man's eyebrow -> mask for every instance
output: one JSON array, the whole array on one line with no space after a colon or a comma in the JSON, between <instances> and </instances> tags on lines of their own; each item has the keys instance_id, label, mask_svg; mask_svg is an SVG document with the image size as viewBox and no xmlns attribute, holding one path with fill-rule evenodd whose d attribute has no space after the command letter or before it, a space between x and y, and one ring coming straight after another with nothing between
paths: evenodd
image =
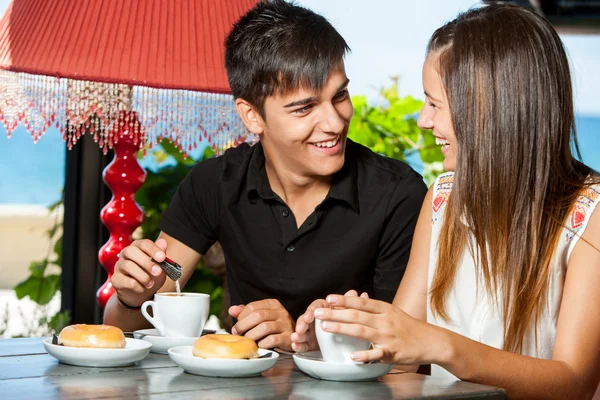
<instances>
[{"instance_id":1,"label":"man's eyebrow","mask_svg":"<svg viewBox=\"0 0 600 400\"><path fill-rule=\"evenodd\" d=\"M427 93L427 91L424 91L424 94L432 100L438 102L442 101L434 97Z\"/></svg>"},{"instance_id":2,"label":"man's eyebrow","mask_svg":"<svg viewBox=\"0 0 600 400\"><path fill-rule=\"evenodd\" d=\"M348 85L350 81L347 77L345 81L345 82L338 87L337 92L338 92L346 88Z\"/></svg>"},{"instance_id":3,"label":"man's eyebrow","mask_svg":"<svg viewBox=\"0 0 600 400\"><path fill-rule=\"evenodd\" d=\"M313 96L299 100L294 101L285 105L284 104L284 108L288 108L297 106L306 105L310 104L319 100L319 96ZM346 79L338 88L336 92L338 92L342 90L349 84L350 81L347 77Z\"/></svg>"},{"instance_id":4,"label":"man's eyebrow","mask_svg":"<svg viewBox=\"0 0 600 400\"><path fill-rule=\"evenodd\" d=\"M286 108L298 106L302 105L306 105L310 104L319 100L319 96L312 96L307 98L291 102L291 103L285 105L284 107Z\"/></svg>"}]
</instances>

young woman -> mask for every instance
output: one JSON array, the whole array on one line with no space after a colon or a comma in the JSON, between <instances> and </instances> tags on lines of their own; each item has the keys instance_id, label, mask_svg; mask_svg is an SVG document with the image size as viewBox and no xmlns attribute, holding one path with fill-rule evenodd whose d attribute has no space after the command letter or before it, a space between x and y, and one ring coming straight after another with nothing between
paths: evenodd
<instances>
[{"instance_id":1,"label":"young woman","mask_svg":"<svg viewBox=\"0 0 600 400\"><path fill-rule=\"evenodd\" d=\"M436 31L430 41L422 75L426 101L419 118L421 128L432 129L445 156L444 166L449 172L439 177L428 193L417 224L409 263L393 304L357 297L334 295L314 303L299 320L292 338L295 351L305 351L316 345L310 328L315 317L323 320L324 330L365 338L373 343L373 349L353 354L356 361L380 360L405 365L432 364L432 376L451 376L507 389L510 398L592 398L600 379L600 211L594 212L600 200L600 180L597 174L574 158L571 145L577 150L569 64L560 39L548 22L530 10L510 5L491 5L465 13Z\"/></svg>"}]
</instances>

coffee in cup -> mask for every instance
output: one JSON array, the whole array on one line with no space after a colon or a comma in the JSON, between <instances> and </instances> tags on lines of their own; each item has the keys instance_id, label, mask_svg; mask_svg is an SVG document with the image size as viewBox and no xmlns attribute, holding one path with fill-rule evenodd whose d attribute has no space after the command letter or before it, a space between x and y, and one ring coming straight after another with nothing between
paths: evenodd
<instances>
[{"instance_id":1,"label":"coffee in cup","mask_svg":"<svg viewBox=\"0 0 600 400\"><path fill-rule=\"evenodd\" d=\"M318 341L322 356L325 361L330 362L357 363L351 359L350 354L356 351L368 350L372 344L369 341L341 334L324 331L322 328L322 321L316 318L315 323L315 329L317 341Z\"/></svg>"},{"instance_id":2,"label":"coffee in cup","mask_svg":"<svg viewBox=\"0 0 600 400\"><path fill-rule=\"evenodd\" d=\"M205 324L209 316L210 304L210 295L201 293L174 293L156 293L154 299L147 301L142 304L141 311L143 315L158 331L161 336L170 337L200 337ZM153 316L149 315L147 308L152 307Z\"/></svg>"}]
</instances>

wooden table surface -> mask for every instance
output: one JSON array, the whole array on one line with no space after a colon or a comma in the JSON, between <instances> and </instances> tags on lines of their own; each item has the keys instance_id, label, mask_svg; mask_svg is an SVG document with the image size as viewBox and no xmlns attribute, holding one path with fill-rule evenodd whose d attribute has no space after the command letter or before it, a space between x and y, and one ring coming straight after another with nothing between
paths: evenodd
<instances>
[{"instance_id":1,"label":"wooden table surface","mask_svg":"<svg viewBox=\"0 0 600 400\"><path fill-rule=\"evenodd\" d=\"M64 365L46 353L41 338L0 340L0 399L114 399L118 398L169 399L295 399L332 399L337 400L360 399L453 398L484 399L506 399L505 392L501 389L459 381L443 380L412 373L407 373L394 369L386 375L373 382L333 382L314 379L301 372L295 365L291 356L282 354L273 368L254 378L210 378L185 373L170 360L168 356L150 353L146 358L133 366L113 368L93 368Z\"/></svg>"}]
</instances>

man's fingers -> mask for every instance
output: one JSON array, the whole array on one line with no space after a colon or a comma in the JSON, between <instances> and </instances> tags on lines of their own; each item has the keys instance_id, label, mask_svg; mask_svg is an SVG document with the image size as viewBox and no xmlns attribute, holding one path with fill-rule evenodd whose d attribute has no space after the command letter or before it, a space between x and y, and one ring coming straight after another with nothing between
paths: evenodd
<instances>
[{"instance_id":1,"label":"man's fingers","mask_svg":"<svg viewBox=\"0 0 600 400\"><path fill-rule=\"evenodd\" d=\"M285 350L291 350L291 346L288 333L281 333L279 334L272 334L261 340L257 344L259 348L268 349L272 349L276 347L281 348Z\"/></svg>"},{"instance_id":2,"label":"man's fingers","mask_svg":"<svg viewBox=\"0 0 600 400\"><path fill-rule=\"evenodd\" d=\"M157 239L155 243L157 247L159 247L162 251L166 253L167 247L168 244L166 240L162 238L158 239Z\"/></svg>"},{"instance_id":3,"label":"man's fingers","mask_svg":"<svg viewBox=\"0 0 600 400\"><path fill-rule=\"evenodd\" d=\"M162 245L164 245L165 249L163 249L154 242L145 238L144 240L138 240L134 241L130 247L137 248L145 253L146 257L150 258L154 258L157 262L161 262L165 260L166 256L165 252L166 248L166 240L162 239L159 239ZM126 256L129 256L128 252Z\"/></svg>"},{"instance_id":4,"label":"man's fingers","mask_svg":"<svg viewBox=\"0 0 600 400\"><path fill-rule=\"evenodd\" d=\"M346 296L358 296L358 292L356 290L352 289L348 291L343 295Z\"/></svg>"},{"instance_id":5,"label":"man's fingers","mask_svg":"<svg viewBox=\"0 0 600 400\"><path fill-rule=\"evenodd\" d=\"M266 337L272 334L277 334L282 333L283 327L276 321L266 321L259 324L246 332L244 336L249 338L257 342Z\"/></svg>"},{"instance_id":6,"label":"man's fingers","mask_svg":"<svg viewBox=\"0 0 600 400\"><path fill-rule=\"evenodd\" d=\"M147 273L145 269L141 268L136 264L132 261L128 260L123 262L121 266L121 270L123 274L132 278L138 282L143 286L148 289L150 289L155 286L155 281L153 276Z\"/></svg>"},{"instance_id":7,"label":"man's fingers","mask_svg":"<svg viewBox=\"0 0 600 400\"><path fill-rule=\"evenodd\" d=\"M233 305L235 306L231 306L228 310L229 315L234 318L237 319L238 319L239 315L243 310L245 306L243 305Z\"/></svg>"},{"instance_id":8,"label":"man's fingers","mask_svg":"<svg viewBox=\"0 0 600 400\"><path fill-rule=\"evenodd\" d=\"M258 311L265 310L279 309L285 311L283 307L280 302L274 299L266 299L257 301L246 304L244 308L237 318L239 321L246 318L253 313Z\"/></svg>"},{"instance_id":9,"label":"man's fingers","mask_svg":"<svg viewBox=\"0 0 600 400\"><path fill-rule=\"evenodd\" d=\"M232 332L241 335L246 335L244 334L258 325L266 321L277 321L277 314L272 310L260 310L252 313L244 318L238 318L238 322L232 327ZM242 313L249 307L247 305Z\"/></svg>"},{"instance_id":10,"label":"man's fingers","mask_svg":"<svg viewBox=\"0 0 600 400\"><path fill-rule=\"evenodd\" d=\"M117 271L120 267L124 267L124 261L130 261L137 265L139 268L143 268L148 274L155 276L159 276L164 273L161 268L157 265L143 249L137 246L132 245L122 250L120 255L120 259L116 266ZM148 246L144 245L146 247Z\"/></svg>"},{"instance_id":11,"label":"man's fingers","mask_svg":"<svg viewBox=\"0 0 600 400\"><path fill-rule=\"evenodd\" d=\"M146 289L142 284L135 279L129 276L130 275L121 274L119 275L114 275L111 279L112 284L117 292L127 292L132 293L135 295L143 294ZM122 294L119 295L122 296Z\"/></svg>"}]
</instances>

